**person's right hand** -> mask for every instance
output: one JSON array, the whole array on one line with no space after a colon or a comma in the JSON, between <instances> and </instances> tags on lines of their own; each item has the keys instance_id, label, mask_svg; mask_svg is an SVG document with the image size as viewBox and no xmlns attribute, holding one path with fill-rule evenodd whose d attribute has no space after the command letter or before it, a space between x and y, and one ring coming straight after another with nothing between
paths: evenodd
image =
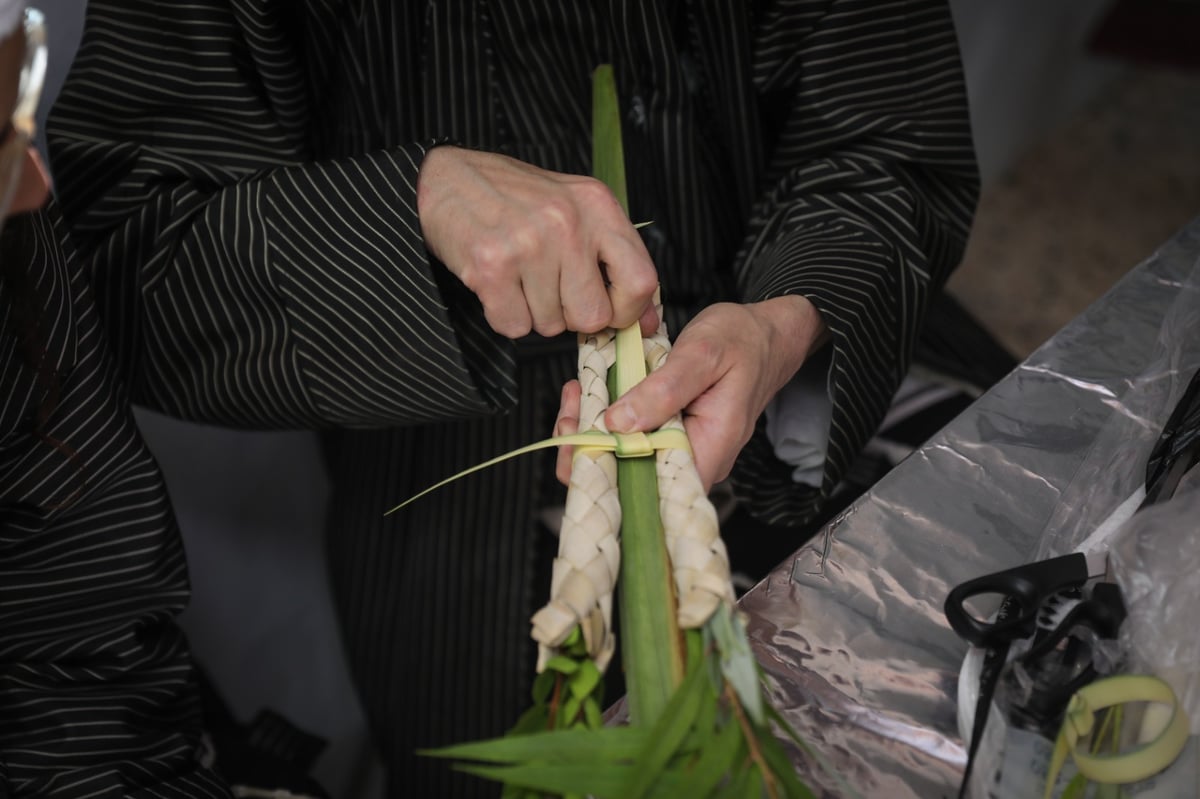
<instances>
[{"instance_id":1,"label":"person's right hand","mask_svg":"<svg viewBox=\"0 0 1200 799\"><path fill-rule=\"evenodd\" d=\"M621 328L638 321L647 333L658 326L652 299L658 275L642 240L610 190L596 179L547 171L505 156L442 145L428 151L421 168L417 188L418 213L427 248L480 299L489 325L500 334L514 339L534 331L549 337L567 330L590 333L609 327Z\"/></svg>"}]
</instances>

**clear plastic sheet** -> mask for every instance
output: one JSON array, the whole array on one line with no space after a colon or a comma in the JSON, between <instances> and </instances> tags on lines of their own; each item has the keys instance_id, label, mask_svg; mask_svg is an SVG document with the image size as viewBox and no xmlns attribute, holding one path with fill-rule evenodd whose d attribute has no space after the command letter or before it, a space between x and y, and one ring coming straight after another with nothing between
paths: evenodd
<instances>
[{"instance_id":1,"label":"clear plastic sheet","mask_svg":"<svg viewBox=\"0 0 1200 799\"><path fill-rule=\"evenodd\" d=\"M1188 715L1192 734L1200 736L1200 627L1195 620L1200 601L1200 467L1193 467L1171 500L1140 511L1117 536L1110 554L1112 565L1129 613L1127 622L1122 628L1120 647L1130 660L1131 672L1155 674L1170 683Z\"/></svg>"},{"instance_id":2,"label":"clear plastic sheet","mask_svg":"<svg viewBox=\"0 0 1200 799\"><path fill-rule=\"evenodd\" d=\"M770 680L776 704L799 732L850 786L865 796L931 797L955 795L966 757L956 722L957 677L968 646L949 629L941 609L948 590L966 579L1074 548L1144 481L1146 459L1175 400L1200 364L1200 218L1181 231L830 524L822 536L785 561L742 599L753 647ZM844 793L835 780L796 754L811 782L833 797Z\"/></svg>"}]
</instances>

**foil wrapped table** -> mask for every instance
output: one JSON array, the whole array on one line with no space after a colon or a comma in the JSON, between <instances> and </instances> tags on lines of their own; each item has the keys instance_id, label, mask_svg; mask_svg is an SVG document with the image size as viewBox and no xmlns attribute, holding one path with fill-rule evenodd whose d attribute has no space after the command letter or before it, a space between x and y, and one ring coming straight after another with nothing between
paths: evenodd
<instances>
[{"instance_id":1,"label":"foil wrapped table","mask_svg":"<svg viewBox=\"0 0 1200 799\"><path fill-rule=\"evenodd\" d=\"M846 793L838 778L865 796L919 797L955 796L966 758L956 719L957 679L968 646L949 629L943 614L943 600L954 585L975 576L1071 549L1143 481L1146 459L1172 406L1200 364L1200 222L1199 218L1183 229L826 527L823 533L780 565L741 599L756 656L768 675L775 704L831 769L820 768L798 751L795 758L813 785L833 797Z\"/></svg>"}]
</instances>

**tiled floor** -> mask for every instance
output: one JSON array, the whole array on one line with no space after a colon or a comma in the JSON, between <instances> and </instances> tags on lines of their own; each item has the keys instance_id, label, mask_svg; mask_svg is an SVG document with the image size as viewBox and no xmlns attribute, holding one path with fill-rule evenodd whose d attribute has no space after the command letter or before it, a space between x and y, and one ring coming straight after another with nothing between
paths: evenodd
<instances>
[{"instance_id":1,"label":"tiled floor","mask_svg":"<svg viewBox=\"0 0 1200 799\"><path fill-rule=\"evenodd\" d=\"M1120 77L1066 124L1029 150L1006 176L984 190L965 260L948 287L1016 356L1024 358L1193 217L1200 216L1200 73L1139 68Z\"/></svg>"}]
</instances>

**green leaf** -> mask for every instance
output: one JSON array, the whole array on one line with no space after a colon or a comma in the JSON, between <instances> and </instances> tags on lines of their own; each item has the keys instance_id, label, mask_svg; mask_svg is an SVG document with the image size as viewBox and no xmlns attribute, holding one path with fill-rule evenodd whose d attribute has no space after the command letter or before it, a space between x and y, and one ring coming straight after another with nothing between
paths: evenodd
<instances>
[{"instance_id":1,"label":"green leaf","mask_svg":"<svg viewBox=\"0 0 1200 799\"><path fill-rule=\"evenodd\" d=\"M768 701L765 705L767 718L781 729L800 749L803 753L838 783L840 791L839 796L857 799L861 799L861 795L847 783L841 775L826 758L803 741L792 727L780 713Z\"/></svg>"},{"instance_id":2,"label":"green leaf","mask_svg":"<svg viewBox=\"0 0 1200 799\"><path fill-rule=\"evenodd\" d=\"M546 704L540 703L528 708L508 732L505 736L516 736L546 731L549 727L549 710Z\"/></svg>"},{"instance_id":3,"label":"green leaf","mask_svg":"<svg viewBox=\"0 0 1200 799\"><path fill-rule=\"evenodd\" d=\"M627 799L622 790L632 768L628 765L617 765L601 763L563 765L538 764L503 766L475 765L471 764L454 766L458 770L509 785L515 785L554 794L578 794L589 795L597 799ZM666 772L659 776L664 785L669 788L674 786L678 778L674 773Z\"/></svg>"},{"instance_id":4,"label":"green leaf","mask_svg":"<svg viewBox=\"0 0 1200 799\"><path fill-rule=\"evenodd\" d=\"M599 704L594 697L589 697L584 700L583 705L584 717L587 727L594 729L602 728L604 724L603 717Z\"/></svg>"},{"instance_id":5,"label":"green leaf","mask_svg":"<svg viewBox=\"0 0 1200 799\"><path fill-rule=\"evenodd\" d=\"M556 794L582 793L606 799L619 799L621 787L629 769L596 763L586 764L560 765L537 764L498 766L468 765L455 765L457 770L510 785Z\"/></svg>"},{"instance_id":6,"label":"green leaf","mask_svg":"<svg viewBox=\"0 0 1200 799\"><path fill-rule=\"evenodd\" d=\"M583 641L583 636L581 628L577 625L568 633L561 646L562 649L566 649L575 645Z\"/></svg>"},{"instance_id":7,"label":"green leaf","mask_svg":"<svg viewBox=\"0 0 1200 799\"><path fill-rule=\"evenodd\" d=\"M616 763L633 761L644 749L649 739L647 730L630 727L603 727L599 729L575 729L546 731L517 736L508 736L481 741L453 745L433 750L424 750L421 754L434 757L463 760L473 760L497 763L512 763L536 761L551 763L600 762Z\"/></svg>"},{"instance_id":8,"label":"green leaf","mask_svg":"<svg viewBox=\"0 0 1200 799\"><path fill-rule=\"evenodd\" d=\"M548 659L545 664L545 671L552 671L567 675L574 674L578 669L580 665L578 661L562 655L557 655Z\"/></svg>"},{"instance_id":9,"label":"green leaf","mask_svg":"<svg viewBox=\"0 0 1200 799\"><path fill-rule=\"evenodd\" d=\"M698 689L703 697L694 726L699 747L714 734L717 726L717 717L719 701L719 696L708 683L707 679L703 679L703 685ZM702 668L697 670L704 671Z\"/></svg>"},{"instance_id":10,"label":"green leaf","mask_svg":"<svg viewBox=\"0 0 1200 799\"><path fill-rule=\"evenodd\" d=\"M758 668L749 645L744 628L732 609L723 602L707 623L713 634L720 654L721 670L739 698L747 714L756 725L761 725L764 719L763 704Z\"/></svg>"},{"instance_id":11,"label":"green leaf","mask_svg":"<svg viewBox=\"0 0 1200 799\"><path fill-rule=\"evenodd\" d=\"M552 671L544 671L534 678L532 691L533 703L542 705L546 704L549 700L553 692L554 686L558 677L557 673Z\"/></svg>"},{"instance_id":12,"label":"green leaf","mask_svg":"<svg viewBox=\"0 0 1200 799\"><path fill-rule=\"evenodd\" d=\"M763 777L758 767L755 767L749 770L749 778L745 787L743 795L744 799L762 799L764 791Z\"/></svg>"},{"instance_id":13,"label":"green leaf","mask_svg":"<svg viewBox=\"0 0 1200 799\"><path fill-rule=\"evenodd\" d=\"M706 650L708 646L709 639L703 628L698 629L690 629L685 631L686 664L688 667L704 658Z\"/></svg>"},{"instance_id":14,"label":"green leaf","mask_svg":"<svg viewBox=\"0 0 1200 799\"><path fill-rule=\"evenodd\" d=\"M502 790L501 799L542 799L544 795L540 792L530 790L520 786L510 785L505 785Z\"/></svg>"},{"instance_id":15,"label":"green leaf","mask_svg":"<svg viewBox=\"0 0 1200 799\"><path fill-rule=\"evenodd\" d=\"M778 740L768 731L757 738L757 743L763 758L770 770L771 775L782 786L785 796L789 799L815 799L815 795L799 778L796 768Z\"/></svg>"},{"instance_id":16,"label":"green leaf","mask_svg":"<svg viewBox=\"0 0 1200 799\"><path fill-rule=\"evenodd\" d=\"M668 795L664 795L664 799L694 799L708 796L717 784L732 771L735 762L746 757L747 751L743 740L741 728L734 719L730 719L695 757L691 771L684 777L677 792Z\"/></svg>"},{"instance_id":17,"label":"green leaf","mask_svg":"<svg viewBox=\"0 0 1200 799\"><path fill-rule=\"evenodd\" d=\"M1088 782L1087 778L1081 774L1076 774L1068 783L1061 795L1060 799L1082 799Z\"/></svg>"},{"instance_id":18,"label":"green leaf","mask_svg":"<svg viewBox=\"0 0 1200 799\"><path fill-rule=\"evenodd\" d=\"M628 799L637 799L645 795L687 736L699 711L701 703L707 699L715 704L716 699L708 691L701 664L697 663L691 668L663 711L650 733L645 751L639 755L634 765L632 776L622 795Z\"/></svg>"},{"instance_id":19,"label":"green leaf","mask_svg":"<svg viewBox=\"0 0 1200 799\"><path fill-rule=\"evenodd\" d=\"M712 799L743 799L750 780L751 768L743 768L732 773L731 778L718 788L717 792L712 795Z\"/></svg>"},{"instance_id":20,"label":"green leaf","mask_svg":"<svg viewBox=\"0 0 1200 799\"><path fill-rule=\"evenodd\" d=\"M565 700L559 713L558 721L561 728L569 727L573 725L581 710L581 700L572 695L568 695Z\"/></svg>"},{"instance_id":21,"label":"green leaf","mask_svg":"<svg viewBox=\"0 0 1200 799\"><path fill-rule=\"evenodd\" d=\"M602 679L602 674L592 660L585 660L578 664L578 670L568 679L568 686L572 694L581 700L590 695Z\"/></svg>"}]
</instances>

